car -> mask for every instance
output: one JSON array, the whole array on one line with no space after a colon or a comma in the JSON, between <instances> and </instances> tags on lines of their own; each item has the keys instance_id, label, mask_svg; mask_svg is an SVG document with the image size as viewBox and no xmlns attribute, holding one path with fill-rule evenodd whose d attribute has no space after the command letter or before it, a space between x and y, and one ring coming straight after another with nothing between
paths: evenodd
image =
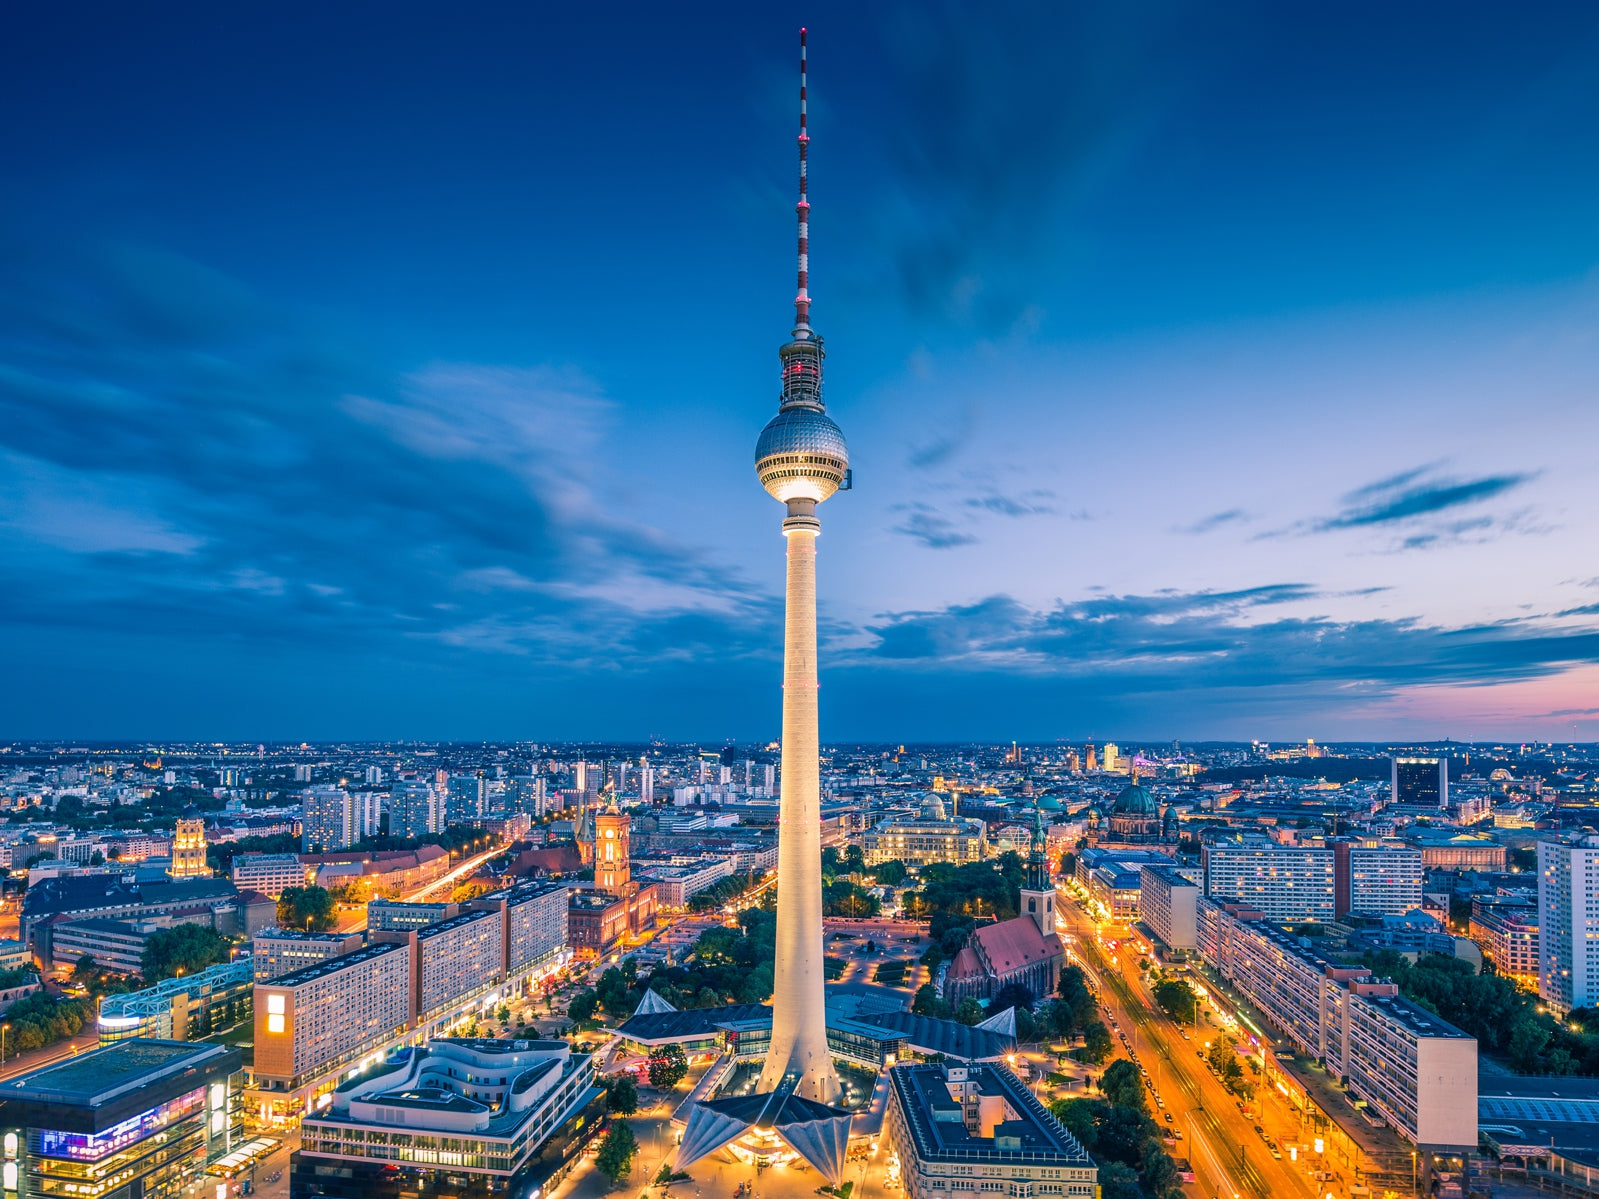
<instances>
[{"instance_id":1,"label":"car","mask_svg":"<svg viewBox=\"0 0 1599 1199\"><path fill-rule=\"evenodd\" d=\"M1166 1122L1170 1123L1174 1123L1174 1118L1172 1112L1166 1111L1163 1117Z\"/></svg>"},{"instance_id":2,"label":"car","mask_svg":"<svg viewBox=\"0 0 1599 1199\"><path fill-rule=\"evenodd\" d=\"M1254 1125L1253 1127L1255 1132L1260 1135L1264 1137L1264 1133L1262 1127L1259 1125Z\"/></svg>"}]
</instances>

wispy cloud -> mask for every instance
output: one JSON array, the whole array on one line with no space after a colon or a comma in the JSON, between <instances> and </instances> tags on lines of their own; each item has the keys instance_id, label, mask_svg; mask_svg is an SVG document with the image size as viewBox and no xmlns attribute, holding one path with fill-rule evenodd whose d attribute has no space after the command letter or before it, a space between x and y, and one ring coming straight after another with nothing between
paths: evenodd
<instances>
[{"instance_id":1,"label":"wispy cloud","mask_svg":"<svg viewBox=\"0 0 1599 1199\"><path fill-rule=\"evenodd\" d=\"M1400 472L1343 494L1338 512L1254 534L1253 541L1345 531L1370 531L1390 533L1389 552L1424 550L1453 544L1481 542L1511 533L1532 534L1549 532L1550 526L1535 519L1533 508L1526 507L1510 512L1484 511L1468 516L1462 510L1487 503L1517 490L1540 476L1538 471L1525 471L1466 477L1438 473L1439 462Z\"/></svg>"},{"instance_id":2,"label":"wispy cloud","mask_svg":"<svg viewBox=\"0 0 1599 1199\"><path fill-rule=\"evenodd\" d=\"M353 356L223 276L169 254L115 250L36 271L20 256L0 268L0 292L9 297L0 334L0 453L7 461L0 543L16 570L0 597L0 623L229 637L264 644L467 647L571 665L594 659L643 663L671 648L695 645L697 620L713 626L722 656L769 652L778 614L771 599L737 574L658 531L620 519L596 498L595 447L606 432L611 405L593 380L562 368L436 363L397 376Z\"/></svg>"},{"instance_id":3,"label":"wispy cloud","mask_svg":"<svg viewBox=\"0 0 1599 1199\"><path fill-rule=\"evenodd\" d=\"M1046 489L1033 489L1015 496L992 492L983 495L968 497L964 502L967 507L984 512L1013 517L1054 514L1058 510L1049 501L1054 498L1054 493Z\"/></svg>"},{"instance_id":4,"label":"wispy cloud","mask_svg":"<svg viewBox=\"0 0 1599 1199\"><path fill-rule=\"evenodd\" d=\"M1209 515L1189 525L1179 527L1176 531L1192 535L1201 535L1228 524L1241 522L1248 519L1247 514L1241 509L1234 508Z\"/></svg>"},{"instance_id":5,"label":"wispy cloud","mask_svg":"<svg viewBox=\"0 0 1599 1199\"><path fill-rule=\"evenodd\" d=\"M1288 686L1309 690L1327 699L1354 693L1383 694L1418 684L1474 685L1546 677L1578 663L1599 662L1599 629L1540 618L1452 629L1413 620L1338 620L1315 614L1273 614L1273 609L1316 601L1322 594L1302 584L1286 584L1233 591L1101 596L1035 610L1005 595L936 610L892 613L868 627L875 640L864 649L865 657L950 670L1013 672L1017 675L1095 679L1122 692L1213 690L1269 691Z\"/></svg>"},{"instance_id":6,"label":"wispy cloud","mask_svg":"<svg viewBox=\"0 0 1599 1199\"><path fill-rule=\"evenodd\" d=\"M927 505L915 503L902 523L894 527L894 531L909 537L932 549L949 549L977 543L978 538L972 534L960 531L952 520Z\"/></svg>"},{"instance_id":7,"label":"wispy cloud","mask_svg":"<svg viewBox=\"0 0 1599 1199\"><path fill-rule=\"evenodd\" d=\"M1336 515L1317 521L1314 527L1319 531L1398 523L1485 501L1508 492L1536 477L1535 473L1510 473L1463 479L1447 477L1422 479L1429 468L1420 468L1360 488L1344 496L1344 508ZM1459 525L1456 533L1484 527L1487 521L1479 520Z\"/></svg>"}]
</instances>

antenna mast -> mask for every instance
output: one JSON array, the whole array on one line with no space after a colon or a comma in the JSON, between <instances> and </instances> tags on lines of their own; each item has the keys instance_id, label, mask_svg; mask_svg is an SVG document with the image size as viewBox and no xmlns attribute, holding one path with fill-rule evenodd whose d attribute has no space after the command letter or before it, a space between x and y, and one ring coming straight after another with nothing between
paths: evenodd
<instances>
[{"instance_id":1,"label":"antenna mast","mask_svg":"<svg viewBox=\"0 0 1599 1199\"><path fill-rule=\"evenodd\" d=\"M808 230L809 204L807 194L807 159L808 139L806 112L806 28L800 29L800 72L798 154L799 158L799 196L796 208L798 223L798 290L795 302L796 325L798 329L809 329L808 259Z\"/></svg>"}]
</instances>

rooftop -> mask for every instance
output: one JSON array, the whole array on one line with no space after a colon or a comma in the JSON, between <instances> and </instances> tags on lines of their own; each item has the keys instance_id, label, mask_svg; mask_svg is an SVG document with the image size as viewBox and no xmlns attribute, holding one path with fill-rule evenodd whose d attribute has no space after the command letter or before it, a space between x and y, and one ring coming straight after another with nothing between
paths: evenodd
<instances>
[{"instance_id":1,"label":"rooftop","mask_svg":"<svg viewBox=\"0 0 1599 1199\"><path fill-rule=\"evenodd\" d=\"M352 952L309 965L259 984L275 988L296 987L333 973L366 963L386 954L405 948L402 942L377 942Z\"/></svg>"},{"instance_id":2,"label":"rooftop","mask_svg":"<svg viewBox=\"0 0 1599 1199\"><path fill-rule=\"evenodd\" d=\"M496 913L486 910L467 911L438 923L431 924L417 930L418 940L427 940L458 929L466 925L493 917Z\"/></svg>"},{"instance_id":3,"label":"rooftop","mask_svg":"<svg viewBox=\"0 0 1599 1199\"><path fill-rule=\"evenodd\" d=\"M997 1138L972 1135L962 1117L961 1105L951 1096L949 1077L940 1065L896 1065L889 1072L892 1087L915 1142L917 1156L924 1161L1034 1163L1092 1169L1095 1163L1077 1141L1008 1069L996 1066L965 1067L967 1085L974 1085L983 1096L998 1096L1005 1101L1007 1119L996 1127Z\"/></svg>"},{"instance_id":4,"label":"rooftop","mask_svg":"<svg viewBox=\"0 0 1599 1199\"><path fill-rule=\"evenodd\" d=\"M97 1108L127 1092L201 1065L228 1065L227 1058L237 1069L238 1052L222 1045L147 1039L135 1039L118 1042L0 1082L0 1101L23 1101Z\"/></svg>"}]
</instances>

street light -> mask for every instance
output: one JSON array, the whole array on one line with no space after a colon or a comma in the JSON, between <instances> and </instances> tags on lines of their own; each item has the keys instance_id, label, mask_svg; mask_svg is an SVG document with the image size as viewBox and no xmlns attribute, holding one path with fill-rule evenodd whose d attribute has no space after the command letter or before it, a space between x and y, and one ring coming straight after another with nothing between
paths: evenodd
<instances>
[{"instance_id":1,"label":"street light","mask_svg":"<svg viewBox=\"0 0 1599 1199\"><path fill-rule=\"evenodd\" d=\"M12 1026L8 1023L4 1023L0 1025L0 1064L4 1063L4 1052L5 1034Z\"/></svg>"}]
</instances>

